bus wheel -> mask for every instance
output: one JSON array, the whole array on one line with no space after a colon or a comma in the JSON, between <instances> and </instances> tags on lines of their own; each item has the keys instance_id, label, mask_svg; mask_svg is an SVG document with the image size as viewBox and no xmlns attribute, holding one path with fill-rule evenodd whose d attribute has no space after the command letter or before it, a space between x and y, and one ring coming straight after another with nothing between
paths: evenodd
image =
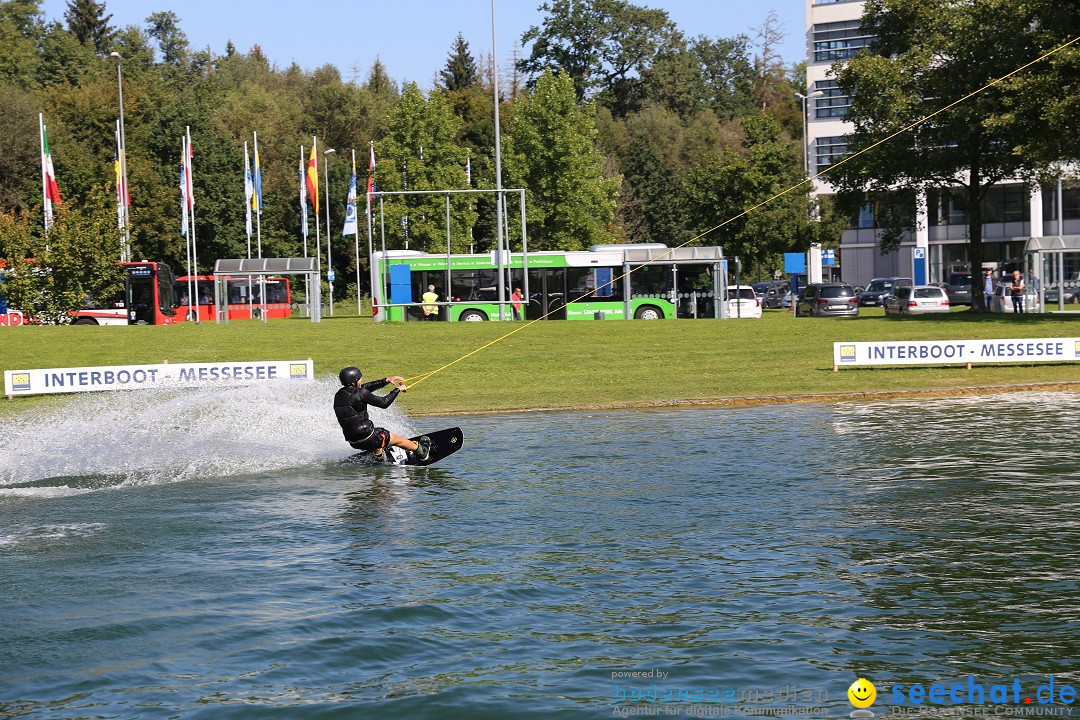
<instances>
[{"instance_id":1,"label":"bus wheel","mask_svg":"<svg viewBox=\"0 0 1080 720\"><path fill-rule=\"evenodd\" d=\"M75 320L72 324L75 325L99 325L94 319L86 317L82 317Z\"/></svg>"},{"instance_id":2,"label":"bus wheel","mask_svg":"<svg viewBox=\"0 0 1080 720\"><path fill-rule=\"evenodd\" d=\"M663 319L663 315L657 307L645 305L641 307L635 312L635 319L652 320Z\"/></svg>"},{"instance_id":3,"label":"bus wheel","mask_svg":"<svg viewBox=\"0 0 1080 720\"><path fill-rule=\"evenodd\" d=\"M197 313L194 311L189 311L186 316L186 321L191 322L196 322L198 319Z\"/></svg>"},{"instance_id":4,"label":"bus wheel","mask_svg":"<svg viewBox=\"0 0 1080 720\"><path fill-rule=\"evenodd\" d=\"M252 309L252 319L261 319L262 315L261 310L262 309L257 307Z\"/></svg>"},{"instance_id":5,"label":"bus wheel","mask_svg":"<svg viewBox=\"0 0 1080 720\"><path fill-rule=\"evenodd\" d=\"M460 315L460 321L471 322L480 322L485 321L488 319L485 314L477 310L467 310Z\"/></svg>"}]
</instances>

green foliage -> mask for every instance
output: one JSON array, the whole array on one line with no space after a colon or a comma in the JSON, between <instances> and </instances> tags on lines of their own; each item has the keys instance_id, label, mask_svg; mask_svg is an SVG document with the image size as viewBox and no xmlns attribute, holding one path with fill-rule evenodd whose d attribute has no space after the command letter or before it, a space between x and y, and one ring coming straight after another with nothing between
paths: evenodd
<instances>
[{"instance_id":1,"label":"green foliage","mask_svg":"<svg viewBox=\"0 0 1080 720\"><path fill-rule=\"evenodd\" d=\"M1059 111L1077 100L1053 101L1065 72L1073 77L1064 84L1075 90L1076 53L1064 56L1056 64L1042 63L959 103L966 95L1034 60L1051 47L1077 34L1076 13L1071 12L1074 24L1065 27L1056 22L1051 4L989 0L960 4L946 0L868 0L863 20L866 31L877 38L872 49L850 60L839 72L840 85L855 99L849 118L856 127L848 139L849 149L855 153L926 117L926 121L874 149L873 153L851 158L830 175L849 212L866 196L906 193L909 202L922 187L960 185L968 212L969 258L975 268L982 263L982 225L981 202L990 186L1007 178L1032 178L1047 173L1052 162L1076 155L1076 138L1062 141L1061 133L1076 122ZM911 231L913 213L886 213L887 230L882 252L893 249L904 231ZM977 307L982 308L982 292L974 292ZM955 103L951 108L930 118L931 113Z\"/></svg>"},{"instance_id":2,"label":"green foliage","mask_svg":"<svg viewBox=\"0 0 1080 720\"><path fill-rule=\"evenodd\" d=\"M613 226L616 193L622 178L605 176L602 157L596 149L596 126L591 106L579 107L576 103L573 81L567 74L544 73L537 82L532 93L523 98L511 124L505 157L509 184L526 189L528 226L530 249L582 249L594 244L612 242L617 238Z\"/></svg>"},{"instance_id":3,"label":"green foliage","mask_svg":"<svg viewBox=\"0 0 1080 720\"><path fill-rule=\"evenodd\" d=\"M475 61L469 50L469 46L459 31L449 56L446 67L440 74L444 88L450 91L466 90L473 87L478 81L478 75Z\"/></svg>"},{"instance_id":4,"label":"green foliage","mask_svg":"<svg viewBox=\"0 0 1080 720\"><path fill-rule=\"evenodd\" d=\"M116 252L120 245L120 235L116 228L106 187L96 189L82 209L72 208L69 202L58 205L48 237L36 234L36 227L41 219L28 213L0 215L0 255L11 270L8 274L5 289L11 307L21 310L29 317L51 324L64 324L90 298L109 299L122 289L122 273L116 262Z\"/></svg>"},{"instance_id":5,"label":"green foliage","mask_svg":"<svg viewBox=\"0 0 1080 720\"><path fill-rule=\"evenodd\" d=\"M69 31L84 45L94 48L97 52L102 53L107 51L112 40L115 32L109 25L112 15L105 15L105 2L98 3L93 0L69 0L67 6L64 17L67 22Z\"/></svg>"},{"instance_id":6,"label":"green foliage","mask_svg":"<svg viewBox=\"0 0 1080 720\"><path fill-rule=\"evenodd\" d=\"M572 78L577 100L582 100L600 90L604 91L604 100L618 116L630 111L642 100L641 76L666 47L681 41L681 36L665 11L637 6L623 0L551 0L539 8L548 14L542 27L531 27L522 37L523 44L533 43L530 57L519 62L520 69L531 74L560 70Z\"/></svg>"}]
</instances>

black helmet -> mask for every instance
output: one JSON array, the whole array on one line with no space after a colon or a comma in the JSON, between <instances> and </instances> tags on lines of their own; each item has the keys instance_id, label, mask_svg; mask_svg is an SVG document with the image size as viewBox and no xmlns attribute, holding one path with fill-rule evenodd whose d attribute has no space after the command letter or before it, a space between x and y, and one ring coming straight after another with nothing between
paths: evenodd
<instances>
[{"instance_id":1,"label":"black helmet","mask_svg":"<svg viewBox=\"0 0 1080 720\"><path fill-rule=\"evenodd\" d=\"M361 379L362 375L361 371L356 367L345 367L339 373L339 378L342 385L347 386L357 382Z\"/></svg>"}]
</instances>

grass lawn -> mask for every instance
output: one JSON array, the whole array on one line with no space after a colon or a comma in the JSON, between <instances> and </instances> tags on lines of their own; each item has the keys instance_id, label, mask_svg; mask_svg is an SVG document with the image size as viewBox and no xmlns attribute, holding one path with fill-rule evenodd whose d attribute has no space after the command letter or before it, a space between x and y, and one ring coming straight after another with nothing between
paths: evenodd
<instances>
[{"instance_id":1,"label":"grass lawn","mask_svg":"<svg viewBox=\"0 0 1080 720\"><path fill-rule=\"evenodd\" d=\"M415 377L445 365L517 328L522 330L416 384L403 399L410 413L496 410L820 394L943 390L1018 384L1080 382L1080 365L1075 363L956 366L832 369L833 341L968 339L1080 336L1080 315L977 315L962 309L947 315L896 320L883 318L881 309L864 310L860 319L795 319L785 312L768 310L762 320L639 321L504 323L415 323L377 324L337 307L337 316L316 325L304 319L200 325L107 327L85 326L0 328L0 370L144 363L313 359L317 375L333 375L344 365L357 364L370 380L392 374ZM46 404L65 402L62 398L25 397L0 401L0 416Z\"/></svg>"}]
</instances>

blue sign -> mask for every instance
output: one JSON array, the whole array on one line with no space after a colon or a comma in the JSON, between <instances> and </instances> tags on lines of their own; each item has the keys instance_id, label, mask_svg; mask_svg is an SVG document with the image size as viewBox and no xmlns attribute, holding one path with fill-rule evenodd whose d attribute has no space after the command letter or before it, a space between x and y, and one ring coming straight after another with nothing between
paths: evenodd
<instances>
[{"instance_id":1,"label":"blue sign","mask_svg":"<svg viewBox=\"0 0 1080 720\"><path fill-rule=\"evenodd\" d=\"M823 249L822 252L822 258L821 256L823 266L835 266L835 251L832 249Z\"/></svg>"},{"instance_id":2,"label":"blue sign","mask_svg":"<svg viewBox=\"0 0 1080 720\"><path fill-rule=\"evenodd\" d=\"M330 269L327 274L328 280L329 282L333 282L335 279L336 275L334 270Z\"/></svg>"},{"instance_id":3,"label":"blue sign","mask_svg":"<svg viewBox=\"0 0 1080 720\"><path fill-rule=\"evenodd\" d=\"M804 253L784 253L784 272L790 274L806 273L806 261Z\"/></svg>"}]
</instances>

